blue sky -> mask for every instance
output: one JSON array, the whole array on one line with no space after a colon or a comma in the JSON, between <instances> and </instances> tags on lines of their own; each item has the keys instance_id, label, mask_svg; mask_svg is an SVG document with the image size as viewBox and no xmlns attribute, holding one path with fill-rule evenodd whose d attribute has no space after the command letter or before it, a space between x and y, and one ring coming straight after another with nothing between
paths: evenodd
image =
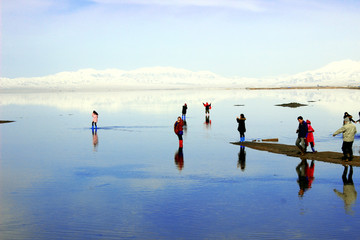
<instances>
[{"instance_id":1,"label":"blue sky","mask_svg":"<svg viewBox=\"0 0 360 240\"><path fill-rule=\"evenodd\" d=\"M197 71L206 70L225 76L254 77L263 77L290 74L316 69L334 61L348 59L360 61L360 1L305 0L163 0L1 0L1 77L37 77L64 71L74 71L84 68L92 68L100 70L111 68L126 70L132 70L143 67L168 66Z\"/></svg>"}]
</instances>

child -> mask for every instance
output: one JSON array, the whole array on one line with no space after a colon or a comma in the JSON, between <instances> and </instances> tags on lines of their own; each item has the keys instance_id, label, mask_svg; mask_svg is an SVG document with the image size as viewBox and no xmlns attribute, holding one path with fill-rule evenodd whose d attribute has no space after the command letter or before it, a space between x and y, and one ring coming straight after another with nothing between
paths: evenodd
<instances>
[{"instance_id":1,"label":"child","mask_svg":"<svg viewBox=\"0 0 360 240\"><path fill-rule=\"evenodd\" d=\"M306 149L309 144L310 143L312 151L314 152L312 153L314 153L318 152L314 149L315 142L314 144L314 137L313 135L314 129L312 128L310 120L306 120L306 122L308 126L308 133L306 139L306 144L305 151L306 153Z\"/></svg>"},{"instance_id":2,"label":"child","mask_svg":"<svg viewBox=\"0 0 360 240\"><path fill-rule=\"evenodd\" d=\"M92 114L93 119L92 124L92 128L94 128L94 125L96 129L97 127L98 117L98 113L94 110Z\"/></svg>"}]
</instances>

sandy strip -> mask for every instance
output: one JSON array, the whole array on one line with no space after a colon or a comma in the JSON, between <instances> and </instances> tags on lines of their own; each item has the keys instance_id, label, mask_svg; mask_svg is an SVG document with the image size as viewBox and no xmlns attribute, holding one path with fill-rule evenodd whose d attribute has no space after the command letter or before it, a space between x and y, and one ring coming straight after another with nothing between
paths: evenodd
<instances>
[{"instance_id":1,"label":"sandy strip","mask_svg":"<svg viewBox=\"0 0 360 240\"><path fill-rule=\"evenodd\" d=\"M360 157L355 155L352 161L346 162L341 159L344 154L337 152L329 152L331 151L311 153L309 152L304 155L301 155L299 149L294 145L288 145L276 143L252 142L230 142L235 145L239 145L243 146L262 151L267 151L272 153L281 154L293 157L298 157L303 159L316 160L330 163L341 164L347 164L355 166L360 166Z\"/></svg>"}]
</instances>

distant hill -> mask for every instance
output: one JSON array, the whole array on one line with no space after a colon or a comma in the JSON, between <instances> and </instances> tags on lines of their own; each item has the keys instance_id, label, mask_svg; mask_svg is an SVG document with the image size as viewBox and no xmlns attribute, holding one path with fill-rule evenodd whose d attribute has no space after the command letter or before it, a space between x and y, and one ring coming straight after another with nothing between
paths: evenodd
<instances>
[{"instance_id":1,"label":"distant hill","mask_svg":"<svg viewBox=\"0 0 360 240\"><path fill-rule=\"evenodd\" d=\"M307 71L283 78L278 78L274 80L278 85L283 86L295 86L299 87L304 86L322 86L355 87L360 87L360 61L343 60L343 61L334 62L327 65L319 69L311 71Z\"/></svg>"},{"instance_id":2,"label":"distant hill","mask_svg":"<svg viewBox=\"0 0 360 240\"><path fill-rule=\"evenodd\" d=\"M344 60L342 61L334 62L316 70L304 72L289 76L273 78L254 78L236 77L228 78L206 71L193 72L188 70L169 67L162 67L142 68L135 70L127 71L116 69L99 70L89 69L83 69L73 72L61 72L56 74L41 77L25 78L0 78L0 85L1 90L11 89L16 90L32 90L36 89L43 90L82 90L101 89L105 90L128 89L171 89L194 88L239 88L256 87L260 88L265 87L315 87L319 86L324 87L360 87L360 61Z\"/></svg>"}]
</instances>

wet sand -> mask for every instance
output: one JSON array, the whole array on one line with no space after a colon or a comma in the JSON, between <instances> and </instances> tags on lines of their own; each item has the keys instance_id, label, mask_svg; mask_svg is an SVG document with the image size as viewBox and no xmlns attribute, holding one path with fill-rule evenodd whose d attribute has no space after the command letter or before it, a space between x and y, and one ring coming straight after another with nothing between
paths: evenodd
<instances>
[{"instance_id":1,"label":"wet sand","mask_svg":"<svg viewBox=\"0 0 360 240\"><path fill-rule=\"evenodd\" d=\"M304 155L301 155L299 149L294 145L290 145L275 143L253 142L230 142L235 145L239 145L262 151L267 151L272 153L281 154L293 157L297 157L312 160L316 160L331 163L340 164L344 164L344 163L355 166L360 166L360 157L355 155L352 161L346 162L340 158L344 155L341 153L328 151L312 153L313 152L308 152Z\"/></svg>"},{"instance_id":2,"label":"wet sand","mask_svg":"<svg viewBox=\"0 0 360 240\"><path fill-rule=\"evenodd\" d=\"M10 123L15 121L0 120L0 124L6 123Z\"/></svg>"}]
</instances>

